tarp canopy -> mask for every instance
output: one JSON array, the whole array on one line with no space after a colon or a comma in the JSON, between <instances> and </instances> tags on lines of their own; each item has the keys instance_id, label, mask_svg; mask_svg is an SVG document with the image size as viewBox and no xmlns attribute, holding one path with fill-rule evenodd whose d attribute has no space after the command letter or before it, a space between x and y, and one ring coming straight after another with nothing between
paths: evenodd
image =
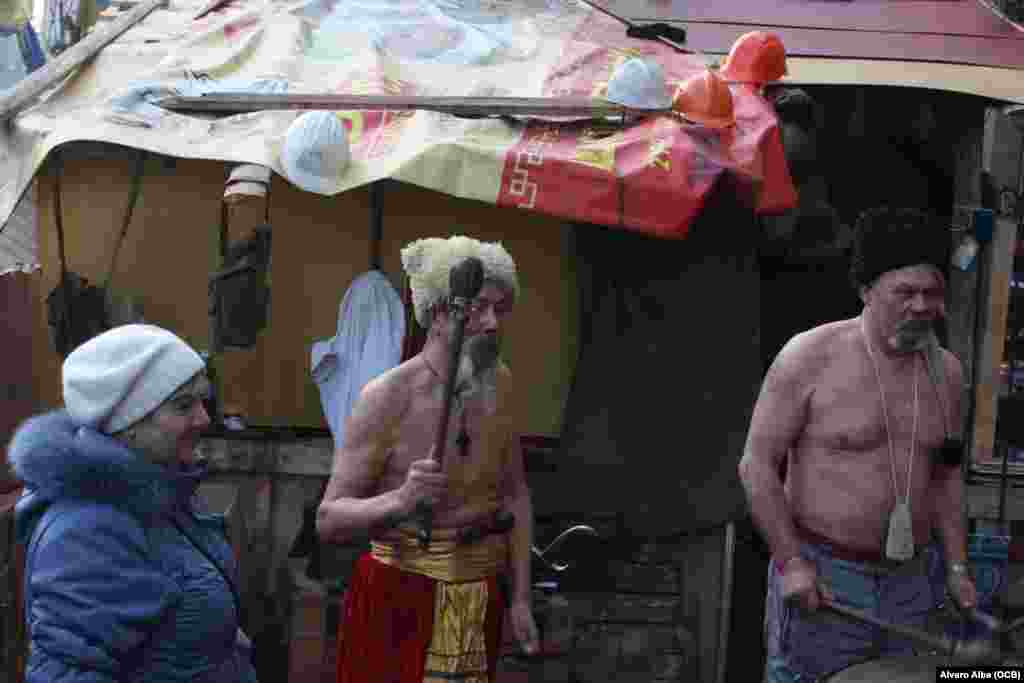
<instances>
[{"instance_id":1,"label":"tarp canopy","mask_svg":"<svg viewBox=\"0 0 1024 683\"><path fill-rule=\"evenodd\" d=\"M702 57L679 52L657 41L627 38L624 25L575 0L536 0L512 3L469 0L312 0L296 3L237 0L195 21L204 1L184 0L157 11L116 40L44 102L16 117L14 126L0 132L0 222L5 220L50 150L70 140L103 141L172 156L266 165L286 178L280 159L283 136L299 111L270 111L213 118L168 111L153 104L158 96L225 90L257 92L549 97L563 95L603 96L613 69L630 56L643 56L661 63L670 88L707 67ZM466 119L433 112L338 112L351 135L352 163L337 181L340 192L387 176L452 195L592 223L616 226L665 237L682 237L715 179L727 168L749 181L762 211L779 211L793 206L797 199L786 169L774 111L752 88L732 86L737 127L718 133L667 114L628 123L590 120L572 123L489 118Z\"/></svg>"}]
</instances>

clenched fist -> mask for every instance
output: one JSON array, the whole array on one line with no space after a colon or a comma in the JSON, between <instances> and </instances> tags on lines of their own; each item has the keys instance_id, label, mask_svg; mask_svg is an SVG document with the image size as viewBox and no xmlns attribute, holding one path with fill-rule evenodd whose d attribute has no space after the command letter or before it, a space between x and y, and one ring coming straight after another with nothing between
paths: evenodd
<instances>
[{"instance_id":1,"label":"clenched fist","mask_svg":"<svg viewBox=\"0 0 1024 683\"><path fill-rule=\"evenodd\" d=\"M781 582L782 596L785 601L797 604L804 609L810 611L816 610L820 605L822 595L819 591L819 584L815 565L800 556L794 556L781 565Z\"/></svg>"},{"instance_id":2,"label":"clenched fist","mask_svg":"<svg viewBox=\"0 0 1024 683\"><path fill-rule=\"evenodd\" d=\"M429 457L411 463L405 481L400 489L400 493L408 510L412 510L421 504L433 506L440 502L446 494L448 481L447 475L441 471L440 463Z\"/></svg>"}]
</instances>

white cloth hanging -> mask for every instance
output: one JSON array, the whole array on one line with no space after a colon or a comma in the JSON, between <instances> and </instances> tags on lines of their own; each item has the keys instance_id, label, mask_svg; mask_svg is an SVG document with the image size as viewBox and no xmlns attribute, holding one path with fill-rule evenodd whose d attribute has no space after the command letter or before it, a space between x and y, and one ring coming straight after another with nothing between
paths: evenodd
<instances>
[{"instance_id":1,"label":"white cloth hanging","mask_svg":"<svg viewBox=\"0 0 1024 683\"><path fill-rule=\"evenodd\" d=\"M340 303L336 337L315 342L311 350L311 375L320 392L322 407L336 445L343 442L345 422L364 384L400 363L405 329L405 311L399 295L387 278L379 271L373 270L356 278Z\"/></svg>"}]
</instances>

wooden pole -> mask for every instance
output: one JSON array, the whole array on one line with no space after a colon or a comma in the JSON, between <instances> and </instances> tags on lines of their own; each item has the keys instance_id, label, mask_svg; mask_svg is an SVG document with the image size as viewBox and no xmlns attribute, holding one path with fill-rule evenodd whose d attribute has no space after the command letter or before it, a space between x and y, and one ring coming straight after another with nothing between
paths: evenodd
<instances>
[{"instance_id":1,"label":"wooden pole","mask_svg":"<svg viewBox=\"0 0 1024 683\"><path fill-rule=\"evenodd\" d=\"M513 97L409 96L297 93L280 94L252 93L222 93L212 92L198 96L170 96L159 99L154 103L171 111L236 113L275 110L378 110L399 111L428 110L460 116L478 117L491 116L539 116L575 118L588 118L604 116L651 115L668 113L671 108L642 110L629 108L602 99L574 96L545 98Z\"/></svg>"},{"instance_id":2,"label":"wooden pole","mask_svg":"<svg viewBox=\"0 0 1024 683\"><path fill-rule=\"evenodd\" d=\"M45 91L55 85L73 70L92 58L105 47L141 21L156 9L166 6L168 0L144 0L124 16L120 17L103 29L96 29L86 37L68 49L55 59L17 83L8 93L0 97L0 122L8 120L30 105Z\"/></svg>"}]
</instances>

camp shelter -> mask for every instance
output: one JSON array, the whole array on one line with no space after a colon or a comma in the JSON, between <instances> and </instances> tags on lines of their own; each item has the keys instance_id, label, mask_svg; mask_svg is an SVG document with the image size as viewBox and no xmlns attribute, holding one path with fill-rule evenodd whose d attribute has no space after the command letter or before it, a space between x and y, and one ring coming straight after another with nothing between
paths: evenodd
<instances>
[{"instance_id":1,"label":"camp shelter","mask_svg":"<svg viewBox=\"0 0 1024 683\"><path fill-rule=\"evenodd\" d=\"M228 235L231 241L247 236L268 209L273 232L270 321L254 347L218 356L220 402L238 407L253 429L207 440L223 469L221 492L245 511L239 548L249 559L250 624L267 653L291 638L294 662L309 662L296 644L307 633L288 601L305 561L287 560L304 504L314 500L331 454L315 387L309 380L309 344L331 335L339 300L354 277L376 264L400 287L399 247L417 237L461 232L503 241L522 269L523 297L512 319L504 354L517 380L521 429L547 448L531 448L531 483L536 487L540 538L583 518L618 543L571 602L577 634L573 660L546 661L545 680L565 680L571 667L583 680L638 679L724 680L729 609L726 522L744 514L741 492L733 475L763 366L760 354L761 281L756 260L763 226L755 219L758 207L764 215L791 207L788 173L765 174L762 163L779 162L775 117L763 99L745 87L732 87L741 121L746 114L763 134L764 145L738 150L729 174L727 161L707 147L698 166L672 154L716 137L694 127L665 128L657 116L623 130L615 122L524 126L494 119L464 120L423 111L413 115L354 116L346 112L354 163L336 179L338 191L326 198L294 188L278 161L292 111L274 111L218 119L169 113L155 103L161 95L211 92L218 88L406 94L426 91L472 95L602 94L615 64L638 51L666 64L671 83L704 67L705 57L677 55L661 44L624 38L622 26L576 3L528 3L497 22L474 3L459 6L461 16L433 17L428 41L383 19L346 29L346 9L356 3L234 3L194 21L201 3L176 3L171 11L161 9L110 46L43 103L19 116L5 136L0 207L11 207L32 186L38 212L38 253L42 271L34 275L32 367L40 406L53 406L59 398L59 357L51 347L43 300L59 283L53 206L59 179L68 268L104 283L130 198L137 149L147 150L136 207L116 264L114 284L140 300L145 318L176 330L200 348L207 348L207 276L219 267L219 232L227 176L238 163L270 168L275 172L267 191L229 206ZM915 75L928 70L913 54L888 71L866 55L833 64L811 49L792 59L790 81L810 84L921 86ZM998 67L966 64L937 68L926 84L942 89L944 69L1000 75L993 100L1013 100L1013 89ZM722 54L748 24L739 20L698 46ZM670 171L672 182L650 182L637 195L628 178ZM960 78L953 90L979 96L979 79ZM646 8L628 15L637 20L673 19ZM695 41L705 23L684 24ZM615 171L626 172L625 201ZM489 13L508 10L507 5L487 4ZM590 443L603 446L589 461Z\"/></svg>"},{"instance_id":2,"label":"camp shelter","mask_svg":"<svg viewBox=\"0 0 1024 683\"><path fill-rule=\"evenodd\" d=\"M438 8L429 3L404 7L434 32L418 43L386 2L351 26L350 3L241 3L230 4L193 21L199 2L155 10L37 105L19 114L5 130L0 204L7 213L30 188L38 213L31 360L39 406L58 405L60 356L52 345L46 300L61 282L61 251L67 270L139 302L142 319L168 326L204 351L210 348L208 277L220 267L221 247L245 238L265 219L272 231L269 322L251 349L227 349L215 356L219 405L237 410L252 428L207 439L223 476L207 494L234 500L247 583L248 623L271 668L277 652L304 631L291 624L296 561L287 559L307 504L315 501L332 455L317 391L310 378L310 346L334 333L340 299L353 279L375 266L401 288L400 247L418 237L459 233L502 242L518 261L523 289L503 350L517 384L516 423L537 441L559 437L578 355L578 268L589 266L587 296L600 294L609 273L622 272L613 297L635 307L657 338L664 323L676 324L657 357L676 357L688 315L715 314L735 345L733 371L711 394L699 385L714 338L692 336L704 349L684 366L648 364L641 372L663 380L689 372L695 401L721 403L724 423L705 422L696 438L709 450L733 453L713 468L725 488L716 515L725 519L743 509L734 473L744 421L757 385L756 211L783 211L795 201L772 108L757 93L740 85L733 90L737 127L719 133L665 113L633 120L519 121L496 118L464 119L431 112L342 112L353 156L322 195L297 189L280 160L288 129L301 112L278 110L214 117L172 112L158 106L162 95L213 92L346 92L401 95L532 96L603 95L615 66L633 55L661 62L669 95L676 84L706 68L705 60L652 41L628 38L619 23L577 3L539 3L520 7ZM670 626L680 598L668 594L660 610L664 667L685 648ZM273 170L248 197L224 186L241 165ZM654 283L683 297L666 302L662 290L628 292ZM702 284L716 278L723 286L712 298ZM565 523L559 516L537 540ZM221 239L222 208L227 202L225 239ZM632 497L617 497L624 510L633 506ZM701 302L700 312L686 312L689 301ZM652 448L646 459L669 461ZM622 470L620 461L605 471L613 477Z\"/></svg>"}]
</instances>

